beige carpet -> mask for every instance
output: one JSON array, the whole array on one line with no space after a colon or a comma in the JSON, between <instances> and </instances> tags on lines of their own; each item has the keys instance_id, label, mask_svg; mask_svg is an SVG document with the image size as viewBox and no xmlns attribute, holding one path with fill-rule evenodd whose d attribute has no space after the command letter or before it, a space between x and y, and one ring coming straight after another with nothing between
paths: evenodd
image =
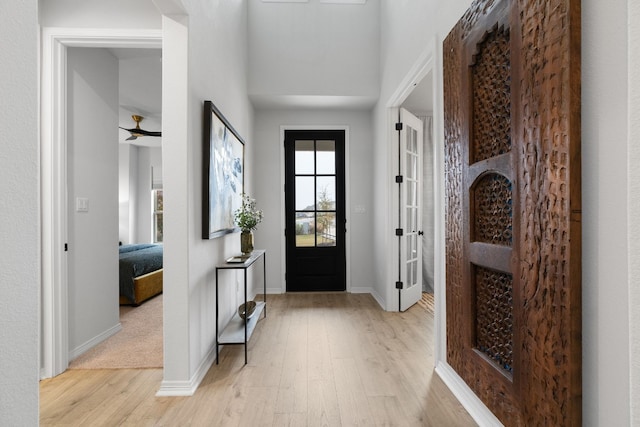
<instances>
[{"instance_id":1,"label":"beige carpet","mask_svg":"<svg viewBox=\"0 0 640 427\"><path fill-rule=\"evenodd\" d=\"M163 366L163 336L162 313L162 295L159 295L137 307L120 306L120 321L122 325L122 330L72 361L68 369L114 369L137 368L158 368Z\"/></svg>"}]
</instances>

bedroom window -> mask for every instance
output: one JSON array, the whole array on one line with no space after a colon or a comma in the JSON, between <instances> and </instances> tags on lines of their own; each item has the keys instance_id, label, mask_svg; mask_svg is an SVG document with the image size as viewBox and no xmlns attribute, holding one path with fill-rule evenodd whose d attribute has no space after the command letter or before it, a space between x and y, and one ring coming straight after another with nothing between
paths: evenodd
<instances>
[{"instance_id":1,"label":"bedroom window","mask_svg":"<svg viewBox=\"0 0 640 427\"><path fill-rule=\"evenodd\" d=\"M153 199L153 229L154 243L159 243L163 242L163 189L152 189Z\"/></svg>"}]
</instances>

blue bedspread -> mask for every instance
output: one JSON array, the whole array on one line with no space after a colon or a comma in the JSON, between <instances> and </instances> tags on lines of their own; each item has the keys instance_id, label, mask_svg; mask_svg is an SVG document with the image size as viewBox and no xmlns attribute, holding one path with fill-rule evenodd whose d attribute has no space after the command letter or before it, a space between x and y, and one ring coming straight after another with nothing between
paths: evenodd
<instances>
[{"instance_id":1,"label":"blue bedspread","mask_svg":"<svg viewBox=\"0 0 640 427\"><path fill-rule=\"evenodd\" d=\"M133 283L134 278L157 270L163 268L163 246L159 244L136 244L134 245L124 245L120 247L119 280L119 285L120 295L124 296L129 299L132 303L135 303L135 299Z\"/></svg>"}]
</instances>

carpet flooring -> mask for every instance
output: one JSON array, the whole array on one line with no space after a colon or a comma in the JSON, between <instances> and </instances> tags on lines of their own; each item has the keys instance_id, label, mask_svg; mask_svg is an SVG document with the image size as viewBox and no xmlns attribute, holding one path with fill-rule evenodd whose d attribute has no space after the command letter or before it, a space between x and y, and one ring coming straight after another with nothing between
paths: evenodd
<instances>
[{"instance_id":1,"label":"carpet flooring","mask_svg":"<svg viewBox=\"0 0 640 427\"><path fill-rule=\"evenodd\" d=\"M69 369L104 369L159 368L163 366L163 338L162 295L158 295L137 307L120 306L120 319L122 330L75 359L69 364Z\"/></svg>"}]
</instances>

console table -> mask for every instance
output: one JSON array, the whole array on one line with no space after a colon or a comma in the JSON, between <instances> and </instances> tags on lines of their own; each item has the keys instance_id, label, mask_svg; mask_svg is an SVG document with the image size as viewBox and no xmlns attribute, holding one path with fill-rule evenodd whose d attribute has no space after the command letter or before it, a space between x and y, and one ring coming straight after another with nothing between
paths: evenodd
<instances>
[{"instance_id":1,"label":"console table","mask_svg":"<svg viewBox=\"0 0 640 427\"><path fill-rule=\"evenodd\" d=\"M266 318L266 255L265 250L256 249L247 257L235 257L229 258L225 263L219 264L215 268L216 302L216 364L219 364L219 345L244 345L245 355L245 364L247 364L247 343L251 336L262 312ZM244 294L245 308L247 301L247 271L259 258L263 258L263 301L256 303L256 307L254 313L248 318L242 319L236 311L230 321L220 333L219 331L219 285L218 274L220 270L227 270L231 269L244 270Z\"/></svg>"}]
</instances>

